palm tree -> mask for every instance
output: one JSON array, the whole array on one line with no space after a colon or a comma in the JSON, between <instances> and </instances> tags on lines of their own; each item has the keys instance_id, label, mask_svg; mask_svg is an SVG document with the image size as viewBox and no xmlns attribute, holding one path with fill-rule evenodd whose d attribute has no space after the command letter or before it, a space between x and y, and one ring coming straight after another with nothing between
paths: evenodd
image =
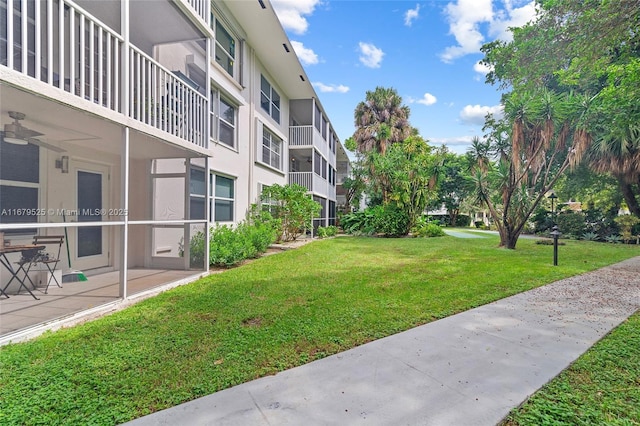
<instances>
[{"instance_id":1,"label":"palm tree","mask_svg":"<svg viewBox=\"0 0 640 426\"><path fill-rule=\"evenodd\" d=\"M617 179L624 199L631 213L640 218L640 126L634 125L628 127L624 133L610 131L602 137L595 140L589 153L591 167L598 172L609 172Z\"/></svg>"},{"instance_id":2,"label":"palm tree","mask_svg":"<svg viewBox=\"0 0 640 426\"><path fill-rule=\"evenodd\" d=\"M411 133L412 129L408 120L410 112L409 108L402 104L402 99L393 88L376 87L374 91L366 91L366 100L358 104L354 113L356 131L354 137L359 152L364 153L374 149L384 156L388 144L400 142L406 139Z\"/></svg>"}]
</instances>

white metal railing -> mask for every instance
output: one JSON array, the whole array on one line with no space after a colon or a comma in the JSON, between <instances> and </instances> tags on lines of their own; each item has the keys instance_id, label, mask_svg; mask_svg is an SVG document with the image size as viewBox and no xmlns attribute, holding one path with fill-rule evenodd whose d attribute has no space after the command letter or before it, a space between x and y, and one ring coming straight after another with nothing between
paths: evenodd
<instances>
[{"instance_id":1,"label":"white metal railing","mask_svg":"<svg viewBox=\"0 0 640 426\"><path fill-rule=\"evenodd\" d=\"M205 22L209 22L209 8L210 0L188 0L188 2L191 6L196 12Z\"/></svg>"},{"instance_id":2,"label":"white metal railing","mask_svg":"<svg viewBox=\"0 0 640 426\"><path fill-rule=\"evenodd\" d=\"M312 182L313 184L313 172L289 172L289 184L297 184L307 188L308 192L313 190Z\"/></svg>"},{"instance_id":3,"label":"white metal railing","mask_svg":"<svg viewBox=\"0 0 640 426\"><path fill-rule=\"evenodd\" d=\"M0 31L0 64L79 97L120 113L126 112L123 107L127 101L130 117L205 148L208 143L207 127L208 99L196 91L186 77L176 75L132 45L127 53L130 65L126 70L123 61L125 39L70 0L29 1L25 0L0 0L0 19L6 23L6 31ZM189 4L200 13L209 9L207 0L189 0ZM129 78L129 100L122 99L124 78Z\"/></svg>"},{"instance_id":4,"label":"white metal railing","mask_svg":"<svg viewBox=\"0 0 640 426\"><path fill-rule=\"evenodd\" d=\"M313 146L313 126L309 125L310 126L289 126L289 146Z\"/></svg>"},{"instance_id":5,"label":"white metal railing","mask_svg":"<svg viewBox=\"0 0 640 426\"><path fill-rule=\"evenodd\" d=\"M0 59L3 65L80 97L92 101L112 110L120 111L121 68L119 60L123 46L122 37L72 2L57 0L41 1L5 0L0 3L0 13L5 14L6 32L0 33L0 52L5 53Z\"/></svg>"},{"instance_id":6,"label":"white metal railing","mask_svg":"<svg viewBox=\"0 0 640 426\"><path fill-rule=\"evenodd\" d=\"M208 100L193 87L190 80L165 68L143 52L135 47L130 47L130 70L131 94L129 102L129 116L132 118L203 147L207 146L208 136L206 132L207 128Z\"/></svg>"}]
</instances>

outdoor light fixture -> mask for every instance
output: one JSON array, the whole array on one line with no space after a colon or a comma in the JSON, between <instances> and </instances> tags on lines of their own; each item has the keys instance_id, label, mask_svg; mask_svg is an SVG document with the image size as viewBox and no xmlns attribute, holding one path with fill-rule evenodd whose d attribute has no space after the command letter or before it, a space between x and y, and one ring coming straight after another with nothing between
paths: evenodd
<instances>
[{"instance_id":1,"label":"outdoor light fixture","mask_svg":"<svg viewBox=\"0 0 640 426\"><path fill-rule=\"evenodd\" d=\"M556 210L555 202L558 197L553 190L548 197L551 201L551 210L553 225L551 235L553 239L554 254L553 261L554 266L558 266L558 238L562 235L559 231L555 220Z\"/></svg>"},{"instance_id":2,"label":"outdoor light fixture","mask_svg":"<svg viewBox=\"0 0 640 426\"><path fill-rule=\"evenodd\" d=\"M556 213L555 208L555 204L554 204L558 197L557 196L554 191L551 191L550 195L548 197L551 201L551 210L552 220L554 225L556 224L555 215Z\"/></svg>"},{"instance_id":3,"label":"outdoor light fixture","mask_svg":"<svg viewBox=\"0 0 640 426\"><path fill-rule=\"evenodd\" d=\"M68 173L69 171L69 157L67 156L62 156L60 159L56 160L55 165L56 168L61 170L62 173Z\"/></svg>"}]
</instances>

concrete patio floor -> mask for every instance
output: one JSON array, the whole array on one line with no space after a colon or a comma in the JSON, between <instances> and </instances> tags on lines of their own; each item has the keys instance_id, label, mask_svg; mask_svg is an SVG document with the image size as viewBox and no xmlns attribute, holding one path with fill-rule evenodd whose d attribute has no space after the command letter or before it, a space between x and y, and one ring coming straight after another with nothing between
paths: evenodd
<instances>
[{"instance_id":1,"label":"concrete patio floor","mask_svg":"<svg viewBox=\"0 0 640 426\"><path fill-rule=\"evenodd\" d=\"M87 281L63 283L61 289L52 283L45 295L42 289L33 290L34 295L40 299L36 301L31 295L24 291L19 294L10 294L8 299L0 296L0 342L11 340L11 335L58 321L76 314L96 308L119 300L119 270L105 273L89 276ZM128 270L128 294L132 295L177 282L190 281L204 273L200 272L177 270L139 269Z\"/></svg>"}]
</instances>

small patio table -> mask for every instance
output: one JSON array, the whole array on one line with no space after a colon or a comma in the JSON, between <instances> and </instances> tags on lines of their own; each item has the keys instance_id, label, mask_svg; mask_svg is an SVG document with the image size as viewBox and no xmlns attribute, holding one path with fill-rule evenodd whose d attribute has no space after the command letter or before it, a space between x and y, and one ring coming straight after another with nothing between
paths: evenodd
<instances>
[{"instance_id":1,"label":"small patio table","mask_svg":"<svg viewBox=\"0 0 640 426\"><path fill-rule=\"evenodd\" d=\"M29 268L25 269L25 265L31 265L31 260L40 251L45 249L45 245L38 245L28 244L26 245L22 245L6 246L0 247L0 263L9 271L12 276L6 285L2 288L0 288L0 294L8 298L7 289L14 279L21 283L18 289L18 293L23 286L34 299L39 300L27 286L25 282L27 279L35 290L36 286L28 275ZM22 257L25 261L18 263L19 267L15 270L7 257L7 254L12 253L18 253L22 253ZM19 275L22 271L25 277L21 279Z\"/></svg>"}]
</instances>

